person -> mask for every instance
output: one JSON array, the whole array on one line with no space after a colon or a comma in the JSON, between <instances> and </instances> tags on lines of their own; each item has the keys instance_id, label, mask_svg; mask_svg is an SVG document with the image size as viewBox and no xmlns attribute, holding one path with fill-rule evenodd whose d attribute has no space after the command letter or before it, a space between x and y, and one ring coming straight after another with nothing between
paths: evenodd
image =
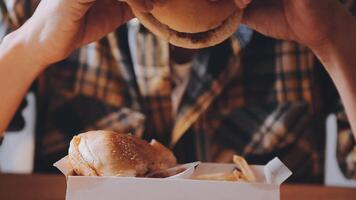
<instances>
[{"instance_id":1,"label":"person","mask_svg":"<svg viewBox=\"0 0 356 200\"><path fill-rule=\"evenodd\" d=\"M356 120L356 95L355 70L356 20L341 3L335 0L236 0L236 5L246 10L242 22L250 28L242 27L232 38L217 46L200 50L187 50L174 47L155 37L142 27L134 23L123 24L133 17L128 5L147 12L164 0L129 0L119 2L115 0L53 0L31 1L19 0L10 7L6 1L0 1L2 17L0 33L5 36L0 46L0 111L0 132L5 131L27 91L35 79L38 104L38 135L36 171L50 171L51 164L66 154L68 142L74 134L93 129L108 129L120 132L129 132L146 139L156 138L163 143L171 146L181 163L196 160L225 162L230 160L232 154L237 153L246 157L249 162L263 164L275 156L279 156L294 173L292 181L301 182L318 182L322 181L323 161L323 126L327 113L342 111L328 78L319 66L323 65L338 89L350 122ZM350 127L344 125L343 134L347 136L346 149L354 148ZM356 9L353 1L347 1L350 10ZM340 114L340 120L346 120L345 115ZM351 123L353 131L356 125ZM218 0L210 0L218 4Z\"/></svg>"}]
</instances>

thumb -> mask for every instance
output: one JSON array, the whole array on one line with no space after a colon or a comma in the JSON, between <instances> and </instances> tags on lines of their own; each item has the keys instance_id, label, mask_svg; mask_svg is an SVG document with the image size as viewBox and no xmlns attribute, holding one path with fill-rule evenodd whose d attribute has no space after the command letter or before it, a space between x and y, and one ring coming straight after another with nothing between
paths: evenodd
<instances>
[{"instance_id":1,"label":"thumb","mask_svg":"<svg viewBox=\"0 0 356 200\"><path fill-rule=\"evenodd\" d=\"M117 1L125 2L132 7L137 9L141 11L145 11L147 12L153 9L153 0L119 0Z\"/></svg>"},{"instance_id":2,"label":"thumb","mask_svg":"<svg viewBox=\"0 0 356 200\"><path fill-rule=\"evenodd\" d=\"M133 15L130 9L127 4L114 0L100 0L95 2L95 3L86 14L85 19L86 17L85 30L84 37L81 45L85 44L92 41L97 40L106 35L114 30L119 26L123 24L129 20L133 17Z\"/></svg>"}]
</instances>

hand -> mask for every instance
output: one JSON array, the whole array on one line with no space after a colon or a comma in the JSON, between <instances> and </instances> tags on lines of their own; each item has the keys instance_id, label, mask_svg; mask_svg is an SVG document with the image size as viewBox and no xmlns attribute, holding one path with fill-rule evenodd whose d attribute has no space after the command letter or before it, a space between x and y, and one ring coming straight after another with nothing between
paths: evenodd
<instances>
[{"instance_id":1,"label":"hand","mask_svg":"<svg viewBox=\"0 0 356 200\"><path fill-rule=\"evenodd\" d=\"M237 6L241 8L247 7L244 14L243 23L261 33L278 39L291 40L301 43L310 47L321 46L329 41L334 35L337 11L340 11L341 4L336 0L252 0L235 0Z\"/></svg>"},{"instance_id":2,"label":"hand","mask_svg":"<svg viewBox=\"0 0 356 200\"><path fill-rule=\"evenodd\" d=\"M75 49L90 42L98 40L133 17L132 13L126 3L141 10L146 11L152 9L152 4L159 0L125 0L125 2L114 0L42 0L34 14L23 26L9 36L8 38L16 38L27 51L28 56L36 63L44 67L50 64L61 60L65 58ZM35 49L35 55L33 54Z\"/></svg>"},{"instance_id":3,"label":"hand","mask_svg":"<svg viewBox=\"0 0 356 200\"><path fill-rule=\"evenodd\" d=\"M356 122L356 69L355 67L356 59L355 55L356 51L356 20L341 4L338 0L254 0L247 7L243 19L243 23L264 34L276 38L296 41L309 47L320 60L334 82L338 90L344 105L350 122ZM356 139L356 123L350 123L355 137ZM235 4L242 8L247 6L242 4ZM245 0L234 0L240 2Z\"/></svg>"}]
</instances>

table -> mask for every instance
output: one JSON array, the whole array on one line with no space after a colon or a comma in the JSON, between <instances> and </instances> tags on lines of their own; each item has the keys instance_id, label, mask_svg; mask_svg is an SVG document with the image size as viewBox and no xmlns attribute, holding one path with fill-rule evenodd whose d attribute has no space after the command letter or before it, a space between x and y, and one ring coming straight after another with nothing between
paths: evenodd
<instances>
[{"instance_id":1,"label":"table","mask_svg":"<svg viewBox=\"0 0 356 200\"><path fill-rule=\"evenodd\" d=\"M9 200L64 200L65 197L66 183L64 176L58 175L20 175L0 174L0 199ZM319 200L356 200L356 189L325 187L317 185L283 185L281 188L281 200L302 200L306 199Z\"/></svg>"}]
</instances>

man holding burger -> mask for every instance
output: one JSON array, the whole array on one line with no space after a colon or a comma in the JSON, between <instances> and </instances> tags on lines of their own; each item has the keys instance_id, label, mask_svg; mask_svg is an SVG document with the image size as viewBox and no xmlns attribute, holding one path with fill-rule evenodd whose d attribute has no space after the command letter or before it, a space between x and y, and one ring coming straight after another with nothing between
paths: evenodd
<instances>
[{"instance_id":1,"label":"man holding burger","mask_svg":"<svg viewBox=\"0 0 356 200\"><path fill-rule=\"evenodd\" d=\"M223 42L216 39L228 31L217 26L210 26L207 40L190 33L174 32L178 39L178 44L196 43L209 41L208 46L219 45L201 50L190 50L173 47L149 33L145 28L132 25L117 29L134 16L130 6L139 18L139 13L150 13L159 20L154 9L174 0L45 0L35 1L18 1L11 7L7 1L0 1L2 18L0 33L5 36L0 46L0 132L4 132L31 84L37 78L37 89L40 106L39 119L41 140L38 144L37 169L43 171L51 164L66 153L69 138L74 134L92 129L112 129L119 132L132 132L145 139L156 138L168 145L172 146L180 161L187 162L193 160L225 161L235 153L242 154L253 163L265 162L275 155L281 157L296 174L294 181L320 181L322 169L322 121L324 114L330 111L329 99L324 99L329 90L323 93L313 76L317 70L311 52L319 59L337 87L350 121L356 121L356 73L355 67L356 20L338 0L235 0L236 7L243 11L242 22L250 28L242 28L228 40ZM218 7L229 0L206 0L209 4ZM212 19L219 17L224 13L211 12ZM197 11L198 15L206 15L207 11ZM346 1L352 10L353 1ZM174 38L170 29L168 40ZM31 9L38 5L32 16ZM252 33L251 29L264 34ZM147 27L155 33L154 27ZM355 125L351 123L352 129L356 129ZM268 37L287 41L278 41ZM178 19L172 22L178 24Z\"/></svg>"}]
</instances>

